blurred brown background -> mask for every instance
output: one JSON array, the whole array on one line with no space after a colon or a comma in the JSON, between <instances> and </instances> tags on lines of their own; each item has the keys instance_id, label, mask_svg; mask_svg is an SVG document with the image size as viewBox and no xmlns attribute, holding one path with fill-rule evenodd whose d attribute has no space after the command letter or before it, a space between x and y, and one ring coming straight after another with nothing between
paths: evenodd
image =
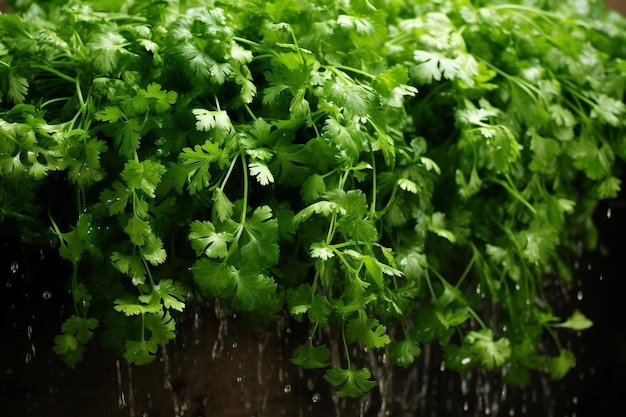
<instances>
[{"instance_id":1,"label":"blurred brown background","mask_svg":"<svg viewBox=\"0 0 626 417\"><path fill-rule=\"evenodd\" d=\"M606 5L610 8L617 10L625 14L626 14L626 0L607 0Z\"/></svg>"}]
</instances>

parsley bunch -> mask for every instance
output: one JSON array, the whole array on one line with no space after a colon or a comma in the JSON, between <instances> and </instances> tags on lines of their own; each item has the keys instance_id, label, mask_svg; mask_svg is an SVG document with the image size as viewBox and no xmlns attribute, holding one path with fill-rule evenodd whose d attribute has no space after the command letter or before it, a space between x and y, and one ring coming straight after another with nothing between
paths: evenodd
<instances>
[{"instance_id":1,"label":"parsley bunch","mask_svg":"<svg viewBox=\"0 0 626 417\"><path fill-rule=\"evenodd\" d=\"M620 188L621 161L626 159L624 90L626 86L626 21L604 9L601 1L497 1L295 0L15 2L16 14L0 15L0 222L12 224L26 241L44 242L54 238L60 255L73 265L69 283L74 312L63 325L53 348L70 366L78 362L98 327L105 341L135 365L153 361L159 345L175 338L175 319L191 295L221 299L234 310L274 317L285 311L310 327L310 336L293 352L292 361L305 368L328 368L325 376L340 396L359 397L377 384L353 348L384 349L398 366L409 366L427 342L444 346L446 367L462 371L477 366L505 370L507 382L524 384L532 370L547 371L555 378L563 377L575 359L558 341L559 328L582 330L592 324L580 311L563 321L556 316L542 287L546 275L558 275L565 283L572 279L570 263L579 238L594 246L596 233L589 216L598 200L615 196ZM331 356L331 345L344 350Z\"/></svg>"}]
</instances>

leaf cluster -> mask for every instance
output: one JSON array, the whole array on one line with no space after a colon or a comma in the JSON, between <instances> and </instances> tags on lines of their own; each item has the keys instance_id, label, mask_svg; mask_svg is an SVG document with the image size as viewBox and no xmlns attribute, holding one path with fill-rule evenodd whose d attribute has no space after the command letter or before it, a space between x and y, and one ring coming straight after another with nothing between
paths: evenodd
<instances>
[{"instance_id":1,"label":"leaf cluster","mask_svg":"<svg viewBox=\"0 0 626 417\"><path fill-rule=\"evenodd\" d=\"M327 368L325 376L340 396L359 397L376 386L370 370L358 364L361 349L384 349L399 366L410 366L423 344L437 342L444 347L447 368L465 370L476 366L504 370L509 383L527 383L530 371L548 370L553 378L563 377L575 359L557 340L560 329L582 330L592 324L579 312L559 321L543 289L546 276L558 275L565 284L573 277L569 263L577 238L593 245L595 229L588 218L597 200L616 196L626 149L624 92L626 87L626 21L592 1L499 2L458 0L424 1L153 1L106 2L72 0L68 2L19 2L14 15L0 15L0 222L16 222L25 239L55 240L61 256L72 264L71 288L73 311L55 341L55 351L74 366L99 325L104 340L134 364L153 361L159 346L175 337L175 322L190 295L222 300L229 308L270 319L284 311L310 327L310 337L293 352L292 362L305 368ZM343 347L343 354L331 364L330 341Z\"/></svg>"}]
</instances>

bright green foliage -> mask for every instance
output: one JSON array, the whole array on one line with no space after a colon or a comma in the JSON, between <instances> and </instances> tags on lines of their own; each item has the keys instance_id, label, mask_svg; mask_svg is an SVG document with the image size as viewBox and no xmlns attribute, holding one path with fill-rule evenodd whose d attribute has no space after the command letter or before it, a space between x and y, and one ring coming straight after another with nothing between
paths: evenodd
<instances>
[{"instance_id":1,"label":"bright green foliage","mask_svg":"<svg viewBox=\"0 0 626 417\"><path fill-rule=\"evenodd\" d=\"M573 241L597 241L590 214L598 199L617 196L626 152L626 52L626 21L602 8L600 0L528 1L348 1L304 0L174 1L128 0L114 10L107 2L87 0L15 3L15 15L0 15L0 222L15 222L27 241L56 242L60 256L71 263L72 312L53 348L73 366L100 325L103 338L133 364L153 362L160 346L175 337L175 321L192 293L267 321L285 310L310 329L310 336L293 353L292 362L306 368L327 368L326 377L340 396L358 397L376 386L369 370L355 366L363 349L385 350L396 364L409 367L427 342L443 346L446 368L464 371L477 366L504 371L508 383L530 382L530 371L547 371L558 379L575 363L572 353L559 348L558 332L588 328L592 323L578 310L561 322L542 288L545 276L558 274L566 282L572 280ZM551 358L543 336L554 336L559 355ZM341 354L330 368L330 348L338 339Z\"/></svg>"},{"instance_id":2,"label":"bright green foliage","mask_svg":"<svg viewBox=\"0 0 626 417\"><path fill-rule=\"evenodd\" d=\"M337 395L344 397L359 397L373 388L376 384L375 382L370 380L371 374L370 370L366 368L357 369L350 364L347 369L337 368L330 368L323 377L330 383L339 388Z\"/></svg>"},{"instance_id":3,"label":"bright green foliage","mask_svg":"<svg viewBox=\"0 0 626 417\"><path fill-rule=\"evenodd\" d=\"M61 330L63 333L55 337L55 341L54 352L61 356L68 365L74 367L82 358L85 350L85 346L92 338L95 330L98 325L98 320L94 318L86 319L73 315L63 323Z\"/></svg>"}]
</instances>

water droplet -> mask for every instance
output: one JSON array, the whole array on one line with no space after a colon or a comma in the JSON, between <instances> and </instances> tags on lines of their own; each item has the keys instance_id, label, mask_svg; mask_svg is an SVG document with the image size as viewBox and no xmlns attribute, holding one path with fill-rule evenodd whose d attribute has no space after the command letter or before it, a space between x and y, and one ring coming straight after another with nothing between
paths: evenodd
<instances>
[{"instance_id":1,"label":"water droplet","mask_svg":"<svg viewBox=\"0 0 626 417\"><path fill-rule=\"evenodd\" d=\"M237 342L233 342L232 344L232 348L234 349L237 348L238 344Z\"/></svg>"},{"instance_id":2,"label":"water droplet","mask_svg":"<svg viewBox=\"0 0 626 417\"><path fill-rule=\"evenodd\" d=\"M462 365L466 365L470 363L471 362L471 358L470 357L466 357L462 359L461 362Z\"/></svg>"},{"instance_id":3,"label":"water droplet","mask_svg":"<svg viewBox=\"0 0 626 417\"><path fill-rule=\"evenodd\" d=\"M515 411L512 407L510 410L509 408L509 413L507 414L511 417L515 416Z\"/></svg>"},{"instance_id":4,"label":"water droplet","mask_svg":"<svg viewBox=\"0 0 626 417\"><path fill-rule=\"evenodd\" d=\"M321 395L318 393L314 393L312 397L312 402L316 403L320 401L321 399Z\"/></svg>"},{"instance_id":5,"label":"water droplet","mask_svg":"<svg viewBox=\"0 0 626 417\"><path fill-rule=\"evenodd\" d=\"M576 298L580 301L583 299L583 295L582 291L578 291Z\"/></svg>"},{"instance_id":6,"label":"water droplet","mask_svg":"<svg viewBox=\"0 0 626 417\"><path fill-rule=\"evenodd\" d=\"M44 254L43 249L39 249L39 257L40 261L43 261L44 259Z\"/></svg>"},{"instance_id":7,"label":"water droplet","mask_svg":"<svg viewBox=\"0 0 626 417\"><path fill-rule=\"evenodd\" d=\"M572 403L575 405L578 404L578 399L575 395L572 399Z\"/></svg>"},{"instance_id":8,"label":"water droplet","mask_svg":"<svg viewBox=\"0 0 626 417\"><path fill-rule=\"evenodd\" d=\"M16 275L19 270L19 266L17 262L12 262L10 266L11 273Z\"/></svg>"},{"instance_id":9,"label":"water droplet","mask_svg":"<svg viewBox=\"0 0 626 417\"><path fill-rule=\"evenodd\" d=\"M6 284L6 288L12 288L12 282L11 284L10 280L7 280Z\"/></svg>"},{"instance_id":10,"label":"water droplet","mask_svg":"<svg viewBox=\"0 0 626 417\"><path fill-rule=\"evenodd\" d=\"M466 412L469 410L469 405L467 401L465 401L463 405L463 411L467 411Z\"/></svg>"},{"instance_id":11,"label":"water droplet","mask_svg":"<svg viewBox=\"0 0 626 417\"><path fill-rule=\"evenodd\" d=\"M285 394L287 394L291 393L292 388L291 385L287 384L287 386L286 384L283 390Z\"/></svg>"},{"instance_id":12,"label":"water droplet","mask_svg":"<svg viewBox=\"0 0 626 417\"><path fill-rule=\"evenodd\" d=\"M445 371L445 363L442 361L440 365L440 371L443 371L441 372Z\"/></svg>"},{"instance_id":13,"label":"water droplet","mask_svg":"<svg viewBox=\"0 0 626 417\"><path fill-rule=\"evenodd\" d=\"M243 378L240 376L239 375L236 379L237 382L240 383L242 382Z\"/></svg>"},{"instance_id":14,"label":"water droplet","mask_svg":"<svg viewBox=\"0 0 626 417\"><path fill-rule=\"evenodd\" d=\"M50 300L52 296L52 294L51 292L46 290L47 291L44 291L42 295L44 300Z\"/></svg>"},{"instance_id":15,"label":"water droplet","mask_svg":"<svg viewBox=\"0 0 626 417\"><path fill-rule=\"evenodd\" d=\"M314 383L313 379L309 378L307 380L307 388L309 391L313 391L315 387L315 383Z\"/></svg>"},{"instance_id":16,"label":"water droplet","mask_svg":"<svg viewBox=\"0 0 626 417\"><path fill-rule=\"evenodd\" d=\"M607 219L611 219L612 213L612 212L611 208L608 208L606 214Z\"/></svg>"}]
</instances>

